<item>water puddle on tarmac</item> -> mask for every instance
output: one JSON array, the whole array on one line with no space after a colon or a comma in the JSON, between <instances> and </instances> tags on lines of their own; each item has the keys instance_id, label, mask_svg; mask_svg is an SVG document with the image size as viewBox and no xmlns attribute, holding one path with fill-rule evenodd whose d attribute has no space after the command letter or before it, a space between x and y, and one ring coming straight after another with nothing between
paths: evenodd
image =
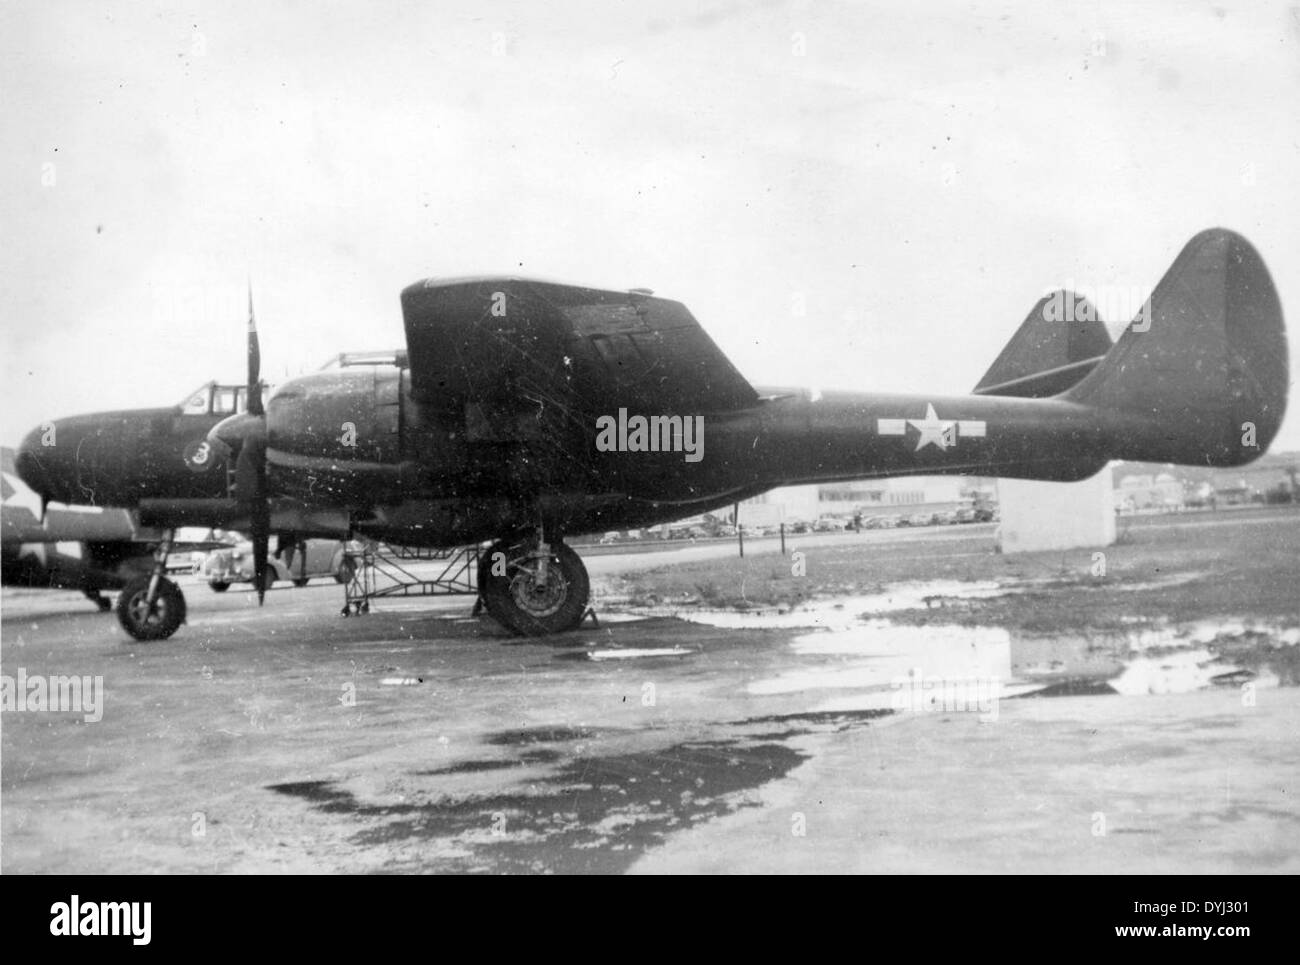
<instances>
[{"instance_id":1,"label":"water puddle on tarmac","mask_svg":"<svg viewBox=\"0 0 1300 965\"><path fill-rule=\"evenodd\" d=\"M758 696L806 694L819 699L809 706L815 711L939 709L980 710L993 716L997 698L1116 694L1126 696L1159 695L1249 684L1256 687L1295 686L1300 680L1300 628L1252 620L1230 619L1059 634L1035 634L999 627L897 623L876 614L926 607L935 599L988 597L1018 590L993 583L934 583L900 584L877 594L821 600L794 609L768 612L699 611L679 614L685 620L730 628L810 630L790 640L788 668L747 684L748 693Z\"/></svg>"},{"instance_id":2,"label":"water puddle on tarmac","mask_svg":"<svg viewBox=\"0 0 1300 965\"><path fill-rule=\"evenodd\" d=\"M860 625L862 616L926 607L944 600L984 599L1019 592L1020 588L989 581L972 582L952 581L919 581L891 584L877 593L815 600L789 608L759 608L742 610L681 608L654 608L653 615L674 616L686 621L727 629L790 629L809 628L844 629Z\"/></svg>"},{"instance_id":3,"label":"water puddle on tarmac","mask_svg":"<svg viewBox=\"0 0 1300 965\"><path fill-rule=\"evenodd\" d=\"M689 655L695 651L681 647L671 647L669 648L631 648L609 649L596 649L585 652L586 658L593 661L628 659L641 659L645 658Z\"/></svg>"},{"instance_id":4,"label":"water puddle on tarmac","mask_svg":"<svg viewBox=\"0 0 1300 965\"><path fill-rule=\"evenodd\" d=\"M873 593L815 599L797 605L736 609L656 606L619 614L625 618L669 617L721 629L807 631L790 640L794 666L746 686L753 695L820 694L825 698L815 709L831 712L894 707L914 701L930 680L978 695L979 688L996 682L1000 696L1055 696L1110 693L1131 696L1178 693L1223 686L1292 686L1300 684L1300 627L1234 618L1178 624L1166 620L1150 627L1136 622L1133 629L1034 634L1004 628L932 623L918 626L889 620L901 611L933 610L937 617L955 602L981 600L1053 588L1060 579L997 581L932 580L891 583ZM1125 588L1152 589L1181 584L1196 575L1175 574ZM636 651L626 657L667 655L657 651ZM590 659L613 658L618 654L591 654Z\"/></svg>"},{"instance_id":5,"label":"water puddle on tarmac","mask_svg":"<svg viewBox=\"0 0 1300 965\"><path fill-rule=\"evenodd\" d=\"M639 620L654 616L668 616L724 629L839 629L858 625L862 618L906 610L940 608L964 601L983 600L1035 591L1049 590L1058 585L1079 589L1078 581L1050 579L989 581L932 580L900 582L886 585L876 593L810 600L793 606L752 607L744 610L687 606L637 607L630 611L612 612L601 618L612 621ZM1141 591L1173 587L1195 578L1196 574L1175 574L1167 577L1118 587L1124 591Z\"/></svg>"}]
</instances>

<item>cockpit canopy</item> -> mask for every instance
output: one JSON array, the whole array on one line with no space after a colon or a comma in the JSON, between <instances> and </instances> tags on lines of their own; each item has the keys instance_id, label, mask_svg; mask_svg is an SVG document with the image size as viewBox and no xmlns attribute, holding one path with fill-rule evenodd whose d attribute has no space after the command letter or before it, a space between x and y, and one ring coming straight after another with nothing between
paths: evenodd
<instances>
[{"instance_id":1,"label":"cockpit canopy","mask_svg":"<svg viewBox=\"0 0 1300 965\"><path fill-rule=\"evenodd\" d=\"M184 413L191 415L215 415L226 416L247 411L247 387L243 384L224 384L212 381L204 384L188 395L180 404ZM263 399L267 398L272 392L272 386L263 385Z\"/></svg>"},{"instance_id":2,"label":"cockpit canopy","mask_svg":"<svg viewBox=\"0 0 1300 965\"><path fill-rule=\"evenodd\" d=\"M181 401L180 406L185 414L226 416L247 411L247 387L244 383L228 384L211 381L200 386ZM407 367L409 363L406 349L392 349L346 352L333 356L318 371L337 370L366 365ZM273 393L274 386L263 383L263 401L268 400Z\"/></svg>"}]
</instances>

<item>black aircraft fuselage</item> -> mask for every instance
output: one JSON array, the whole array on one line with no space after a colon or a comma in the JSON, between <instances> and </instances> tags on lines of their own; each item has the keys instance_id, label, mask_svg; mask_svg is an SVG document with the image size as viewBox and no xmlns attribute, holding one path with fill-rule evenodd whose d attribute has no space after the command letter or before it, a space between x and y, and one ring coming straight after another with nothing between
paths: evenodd
<instances>
[{"instance_id":1,"label":"black aircraft fuselage","mask_svg":"<svg viewBox=\"0 0 1300 965\"><path fill-rule=\"evenodd\" d=\"M100 593L123 588L130 580L149 575L155 563L155 548L166 538L164 533L142 529L128 509L83 506L42 508L40 499L16 474L15 451L3 446L0 451L0 484L3 488L3 503L0 507L0 580L4 585L32 589L58 589L79 590L102 609L108 609L110 603ZM199 550L226 544L211 539L173 548Z\"/></svg>"},{"instance_id":2,"label":"black aircraft fuselage","mask_svg":"<svg viewBox=\"0 0 1300 965\"><path fill-rule=\"evenodd\" d=\"M250 323L250 410L185 439L175 410L86 416L56 422L57 445L44 445L38 428L19 450L19 473L46 498L132 508L150 526L204 525L301 536L362 534L394 543L443 547L496 539L515 547L534 530L551 538L670 522L786 485L918 474L972 474L1060 481L1086 479L1114 458L1232 467L1265 452L1283 417L1289 379L1281 308L1267 269L1249 241L1217 228L1200 234L1184 248L1132 325L1113 347L1097 319L1052 320L1037 306L972 396L756 390L737 372L682 304L635 291L616 292L504 277L427 280L402 292L406 350L287 381L261 409L255 333ZM546 588L546 562L532 587Z\"/></svg>"},{"instance_id":3,"label":"black aircraft fuselage","mask_svg":"<svg viewBox=\"0 0 1300 965\"><path fill-rule=\"evenodd\" d=\"M522 405L512 416L512 438L477 439L462 419L435 412L412 396L406 370L374 367L346 379L344 393L336 376L314 376L288 383L268 404L269 454L268 485L288 504L345 506L353 526L366 535L399 543L450 546L480 541L533 524L539 511L571 534L641 527L706 512L779 486L905 474L969 473L1069 480L1093 475L1107 460L1109 435L1121 429L1080 406L1023 399L887 395L770 390L752 406L738 411L682 415L621 409L573 420L536 415ZM607 452L598 445L602 418L615 446ZM355 442L341 427L350 421L357 429ZM684 421L694 423L687 452ZM1229 459L1240 454L1230 445L1223 450ZM1230 422L1216 428L1225 436Z\"/></svg>"},{"instance_id":4,"label":"black aircraft fuselage","mask_svg":"<svg viewBox=\"0 0 1300 965\"><path fill-rule=\"evenodd\" d=\"M227 493L227 462L225 452L208 441L209 432L220 422L245 408L246 386L208 382L175 406L109 411L52 420L31 431L22 442L15 457L16 472L46 502L95 507L138 508L141 500L163 493L180 500L222 499Z\"/></svg>"}]
</instances>

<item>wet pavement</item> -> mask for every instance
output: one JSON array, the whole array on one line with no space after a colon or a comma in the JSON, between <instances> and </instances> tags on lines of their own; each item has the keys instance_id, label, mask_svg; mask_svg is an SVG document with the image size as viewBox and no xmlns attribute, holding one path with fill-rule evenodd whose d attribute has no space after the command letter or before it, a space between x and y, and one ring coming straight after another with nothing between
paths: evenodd
<instances>
[{"instance_id":1,"label":"wet pavement","mask_svg":"<svg viewBox=\"0 0 1300 965\"><path fill-rule=\"evenodd\" d=\"M942 622L954 602L1025 592L1025 582L918 580L763 613L607 606L601 623L549 641L521 641L469 615L468 600L386 601L365 618L339 619L340 587L272 590L261 613L246 592L215 596L199 584L186 585L191 622L166 644L136 644L74 594L4 592L3 673L103 675L102 720L71 712L5 712L0 729L0 864L13 872L392 872L947 871L1294 872L1299 866L1300 691L1294 687L1300 628L1238 616L1069 636ZM936 620L918 626L890 618L917 608L933 610ZM631 564L624 558L592 562L596 579Z\"/></svg>"}]
</instances>

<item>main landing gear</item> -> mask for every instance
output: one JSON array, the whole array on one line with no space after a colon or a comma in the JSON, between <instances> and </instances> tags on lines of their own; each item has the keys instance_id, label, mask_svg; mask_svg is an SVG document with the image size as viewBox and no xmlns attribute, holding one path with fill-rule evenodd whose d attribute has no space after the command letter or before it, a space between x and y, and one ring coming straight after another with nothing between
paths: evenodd
<instances>
[{"instance_id":1,"label":"main landing gear","mask_svg":"<svg viewBox=\"0 0 1300 965\"><path fill-rule=\"evenodd\" d=\"M154 561L150 573L130 579L119 595L116 608L119 621L128 634L137 640L148 641L165 639L171 636L186 619L186 604L183 594L177 585L165 577L166 562L175 532L169 531L154 551Z\"/></svg>"},{"instance_id":2,"label":"main landing gear","mask_svg":"<svg viewBox=\"0 0 1300 965\"><path fill-rule=\"evenodd\" d=\"M538 636L562 632L577 627L588 612L590 586L586 569L578 554L561 541L547 543L540 530L536 538L496 542L479 558L478 586L481 599L489 614L506 628L519 635Z\"/></svg>"}]
</instances>

